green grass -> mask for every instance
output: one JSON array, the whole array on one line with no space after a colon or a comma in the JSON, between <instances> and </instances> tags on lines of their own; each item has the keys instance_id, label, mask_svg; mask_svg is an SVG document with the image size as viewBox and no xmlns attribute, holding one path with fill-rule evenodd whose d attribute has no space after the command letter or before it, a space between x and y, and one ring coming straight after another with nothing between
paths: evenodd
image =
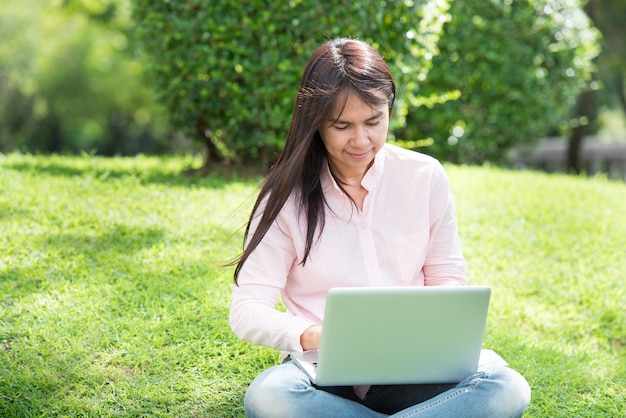
<instances>
[{"instance_id":1,"label":"green grass","mask_svg":"<svg viewBox=\"0 0 626 418\"><path fill-rule=\"evenodd\" d=\"M187 178L179 173L193 161L189 158L133 158L117 159L0 155L0 417L113 416L136 417L242 417L241 401L248 382L261 370L278 361L275 352L238 341L229 330L228 321L232 269L218 267L239 253L243 225L260 181L215 175L201 180ZM626 221L626 185L599 179L589 179L492 169L449 166L448 171L456 199L460 229L472 284L489 284L493 289L486 342L528 378L534 392L527 417L613 417L626 415Z\"/></svg>"}]
</instances>

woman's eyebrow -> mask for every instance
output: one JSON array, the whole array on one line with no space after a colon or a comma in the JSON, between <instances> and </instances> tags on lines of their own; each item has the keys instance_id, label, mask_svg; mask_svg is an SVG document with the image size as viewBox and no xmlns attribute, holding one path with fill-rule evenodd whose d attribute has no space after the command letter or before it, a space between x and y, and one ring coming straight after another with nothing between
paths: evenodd
<instances>
[{"instance_id":1,"label":"woman's eyebrow","mask_svg":"<svg viewBox=\"0 0 626 418\"><path fill-rule=\"evenodd\" d=\"M366 122L370 122L379 118L383 116L384 113L381 111L377 111L369 118L364 121ZM330 119L329 121L333 124L352 124L353 122L340 119Z\"/></svg>"},{"instance_id":2,"label":"woman's eyebrow","mask_svg":"<svg viewBox=\"0 0 626 418\"><path fill-rule=\"evenodd\" d=\"M366 120L366 122L368 122L379 118L383 116L384 114L384 112L380 111L376 111L371 117Z\"/></svg>"}]
</instances>

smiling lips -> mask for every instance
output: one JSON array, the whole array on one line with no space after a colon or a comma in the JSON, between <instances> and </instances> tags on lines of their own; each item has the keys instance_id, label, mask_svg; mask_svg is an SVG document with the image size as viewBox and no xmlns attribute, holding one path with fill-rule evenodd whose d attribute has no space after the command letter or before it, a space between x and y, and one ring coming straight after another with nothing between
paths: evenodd
<instances>
[{"instance_id":1,"label":"smiling lips","mask_svg":"<svg viewBox=\"0 0 626 418\"><path fill-rule=\"evenodd\" d=\"M367 152L359 153L355 153L347 152L348 154L351 158L360 160L365 158L370 155L370 151L365 151Z\"/></svg>"}]
</instances>

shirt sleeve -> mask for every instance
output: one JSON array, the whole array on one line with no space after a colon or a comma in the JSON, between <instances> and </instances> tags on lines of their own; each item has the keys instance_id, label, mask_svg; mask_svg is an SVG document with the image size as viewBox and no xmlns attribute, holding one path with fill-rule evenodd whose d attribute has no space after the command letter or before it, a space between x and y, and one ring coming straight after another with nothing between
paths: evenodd
<instances>
[{"instance_id":1,"label":"shirt sleeve","mask_svg":"<svg viewBox=\"0 0 626 418\"><path fill-rule=\"evenodd\" d=\"M428 286L453 285L466 285L466 263L462 253L461 245L457 225L457 218L451 189L444 168L438 163L430 186L430 240L427 257L423 268L425 280L424 284Z\"/></svg>"},{"instance_id":2,"label":"shirt sleeve","mask_svg":"<svg viewBox=\"0 0 626 418\"><path fill-rule=\"evenodd\" d=\"M302 351L300 336L309 327L316 324L311 321L287 312L282 312L276 309L280 294L284 290L289 272L293 264L298 262L290 231L290 226L278 217L258 246L243 265L238 278L238 284L233 287L230 313L230 324L233 331L239 338L274 349L285 351ZM248 237L254 232L258 223L258 219L253 219Z\"/></svg>"}]
</instances>

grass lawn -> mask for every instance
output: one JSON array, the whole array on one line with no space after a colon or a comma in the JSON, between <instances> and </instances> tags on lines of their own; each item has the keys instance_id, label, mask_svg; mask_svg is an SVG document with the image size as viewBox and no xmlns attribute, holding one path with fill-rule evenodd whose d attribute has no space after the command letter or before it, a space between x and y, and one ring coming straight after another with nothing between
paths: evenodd
<instances>
[{"instance_id":1,"label":"grass lawn","mask_svg":"<svg viewBox=\"0 0 626 418\"><path fill-rule=\"evenodd\" d=\"M196 180L186 178L179 173L193 160L186 158L148 158L48 157L0 154L0 417L114 416L135 417L242 417L241 399L249 381L260 371L278 360L275 352L238 341L230 331L228 321L232 269L218 267L240 251L242 229L260 181L217 176ZM485 345L500 352L532 384L533 398L527 417L626 417L626 185L609 181L482 168L449 166L448 171L456 199L460 229L472 284L487 284L493 288Z\"/></svg>"}]
</instances>

